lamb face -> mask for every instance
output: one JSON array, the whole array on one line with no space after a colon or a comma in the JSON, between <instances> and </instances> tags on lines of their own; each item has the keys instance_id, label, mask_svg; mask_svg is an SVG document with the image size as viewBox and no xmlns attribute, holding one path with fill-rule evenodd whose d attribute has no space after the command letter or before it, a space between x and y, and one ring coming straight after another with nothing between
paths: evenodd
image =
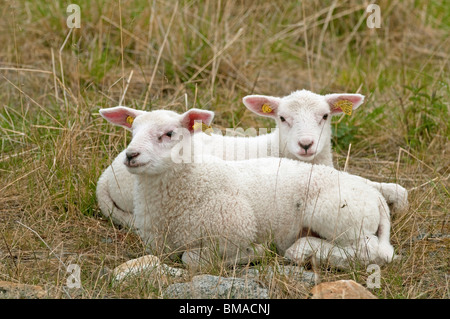
<instances>
[{"instance_id":1,"label":"lamb face","mask_svg":"<svg viewBox=\"0 0 450 319\"><path fill-rule=\"evenodd\" d=\"M179 117L178 115L165 112L161 115L157 111L149 113L137 118L133 124L133 136L131 141L126 150L126 156L124 164L126 165L129 172L133 174L140 174L145 173L150 174L159 173L167 167L170 163L170 151L176 141L175 136L180 133L181 126Z\"/></svg>"},{"instance_id":2,"label":"lamb face","mask_svg":"<svg viewBox=\"0 0 450 319\"><path fill-rule=\"evenodd\" d=\"M300 90L282 98L258 95L251 95L244 98L243 101L247 108L259 115L273 118L276 122L280 133L280 145L281 155L298 159L302 161L310 162L323 153L330 152L331 130L331 116L342 114L343 111L340 106L339 101L349 101L351 109L355 109L362 104L364 97L358 94L339 94L319 95L306 90Z\"/></svg>"},{"instance_id":3,"label":"lamb face","mask_svg":"<svg viewBox=\"0 0 450 319\"><path fill-rule=\"evenodd\" d=\"M287 151L302 161L312 161L316 155L322 152L324 148L329 142L329 136L331 136L331 127L330 123L331 119L329 106L324 99L315 94L305 94L305 92L301 92L292 94L282 99L278 108L278 116L276 119L280 132L280 148L286 147Z\"/></svg>"},{"instance_id":4,"label":"lamb face","mask_svg":"<svg viewBox=\"0 0 450 319\"><path fill-rule=\"evenodd\" d=\"M183 114L178 113L166 110L158 110L150 112L138 111L124 107L117 107L113 108L100 110L100 114L111 123L122 126L132 131L132 140L126 149L124 163L130 173L135 174L145 174L152 175L161 173L173 164L172 155L172 150L180 141L180 136L189 136L194 130L193 126L196 121L201 121L208 125L213 121L214 112L196 109L191 109Z\"/></svg>"}]
</instances>

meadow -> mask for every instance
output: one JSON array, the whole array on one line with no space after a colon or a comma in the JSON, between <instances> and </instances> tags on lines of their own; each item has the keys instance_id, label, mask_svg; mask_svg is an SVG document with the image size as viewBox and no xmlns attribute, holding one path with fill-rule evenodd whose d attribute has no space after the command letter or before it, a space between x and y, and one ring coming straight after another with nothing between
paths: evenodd
<instances>
[{"instance_id":1,"label":"meadow","mask_svg":"<svg viewBox=\"0 0 450 319\"><path fill-rule=\"evenodd\" d=\"M365 94L365 102L353 115L333 119L333 144L335 167L380 182L396 182L408 189L410 206L407 212L393 216L391 242L402 259L381 268L381 287L370 291L380 298L449 298L449 202L450 153L449 98L450 7L445 0L380 1L381 28L368 28L367 1L330 1L136 0L86 0L72 1L80 6L80 28L69 28L67 7L71 2L59 0L14 1L4 0L0 5L0 102L0 280L43 286L51 298L159 298L170 280L154 276L116 286L104 274L125 261L144 255L147 251L141 240L129 230L115 226L99 212L95 192L98 177L130 140L130 134L107 123L99 115L98 108L122 105L146 110L167 109L181 112L194 106L216 112L214 127L224 130L228 128L273 127L275 123L247 111L241 99L250 94L284 96L298 89L307 89L321 94L347 92ZM272 298L307 298L309 290L296 282L278 277L266 284ZM322 281L352 279L364 285L369 275L363 266L346 271L321 267L314 269ZM80 265L82 289L68 289L66 266L74 263ZM261 263L266 266L286 262L273 252ZM210 271L224 276L233 275L233 269L219 268Z\"/></svg>"}]
</instances>

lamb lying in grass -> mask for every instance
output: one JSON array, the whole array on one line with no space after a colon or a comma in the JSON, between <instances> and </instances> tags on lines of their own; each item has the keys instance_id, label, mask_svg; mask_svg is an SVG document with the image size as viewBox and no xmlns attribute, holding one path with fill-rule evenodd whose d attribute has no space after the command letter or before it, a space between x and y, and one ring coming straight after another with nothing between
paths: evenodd
<instances>
[{"instance_id":1,"label":"lamb lying in grass","mask_svg":"<svg viewBox=\"0 0 450 319\"><path fill-rule=\"evenodd\" d=\"M133 138L125 152L127 170L134 175L134 205L135 225L140 236L159 253L182 254L182 260L192 266L197 266L205 260L211 260L215 254L223 259L226 264L245 262L259 258L263 253L260 245L273 240L279 252L294 261L302 262L305 257L298 249L304 243L298 237L304 229L308 229L327 241L340 245L342 250L365 263L391 261L394 251L389 241L390 225L389 209L384 198L379 191L368 185L360 178L323 165L313 165L284 158L264 158L241 161L225 161L217 157L200 154L202 162L178 163L175 159L180 153L174 151L181 141L189 143L195 120L200 120L209 125L213 117L213 112L193 109L181 115L174 112L161 110L150 112L137 111L121 107L100 110L100 114L109 121L117 125L132 127ZM193 134L193 139L201 135Z\"/></svg>"},{"instance_id":2,"label":"lamb lying in grass","mask_svg":"<svg viewBox=\"0 0 450 319\"><path fill-rule=\"evenodd\" d=\"M302 89L283 98L255 95L245 97L243 101L247 108L260 115L275 119L278 128L275 132L254 137L232 137L215 134L203 136L203 152L214 155L227 160L246 159L273 156L280 156L312 163L332 166L331 139L331 116L343 113L341 109L346 107L346 113L357 108L363 103L363 96L358 94L333 94L322 96ZM132 193L133 177L125 168L123 164L126 159L125 151L122 151L98 180L97 195L100 209L105 216L109 217L116 223L122 225L133 225L133 204ZM393 210L404 210L407 206L407 191L398 184L390 183L378 183L364 180L369 184L378 189L383 195L389 204L393 205ZM131 123L125 123L122 126L131 131ZM258 150L251 153L251 149ZM234 154L235 149L239 154Z\"/></svg>"},{"instance_id":3,"label":"lamb lying in grass","mask_svg":"<svg viewBox=\"0 0 450 319\"><path fill-rule=\"evenodd\" d=\"M279 131L278 136L273 137L279 139L280 151L280 157L284 157L303 161L315 164L321 164L333 167L331 144L332 133L331 124L331 117L345 113L349 115L363 103L365 96L358 94L333 94L321 95L305 90L299 90L283 98L260 95L251 95L244 97L243 102L247 108L258 115L275 119ZM403 211L408 207L407 192L402 186L394 183L379 183L364 179L367 183L376 188L382 193L388 203L393 205L393 211Z\"/></svg>"}]
</instances>

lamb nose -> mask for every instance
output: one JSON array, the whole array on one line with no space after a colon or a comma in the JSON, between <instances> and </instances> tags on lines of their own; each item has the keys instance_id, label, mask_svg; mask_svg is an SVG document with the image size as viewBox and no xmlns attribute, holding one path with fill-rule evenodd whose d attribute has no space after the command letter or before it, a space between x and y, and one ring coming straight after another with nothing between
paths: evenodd
<instances>
[{"instance_id":1,"label":"lamb nose","mask_svg":"<svg viewBox=\"0 0 450 319\"><path fill-rule=\"evenodd\" d=\"M126 152L126 156L128 160L129 161L130 161L134 158L138 156L141 153L137 152Z\"/></svg>"},{"instance_id":2,"label":"lamb nose","mask_svg":"<svg viewBox=\"0 0 450 319\"><path fill-rule=\"evenodd\" d=\"M299 141L299 146L305 150L306 151L312 146L313 142L312 142L308 144L303 144L300 142Z\"/></svg>"}]
</instances>

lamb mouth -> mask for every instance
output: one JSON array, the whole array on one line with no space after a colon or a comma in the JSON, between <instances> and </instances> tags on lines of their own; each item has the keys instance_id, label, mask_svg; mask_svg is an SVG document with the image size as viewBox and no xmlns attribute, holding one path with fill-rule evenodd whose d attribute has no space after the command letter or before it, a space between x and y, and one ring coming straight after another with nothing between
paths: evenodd
<instances>
[{"instance_id":1,"label":"lamb mouth","mask_svg":"<svg viewBox=\"0 0 450 319\"><path fill-rule=\"evenodd\" d=\"M137 168L145 166L148 164L149 164L149 162L139 163L131 163L127 161L124 164L129 168Z\"/></svg>"},{"instance_id":2,"label":"lamb mouth","mask_svg":"<svg viewBox=\"0 0 450 319\"><path fill-rule=\"evenodd\" d=\"M312 228L307 227L303 227L300 231L298 235L298 238L307 237L314 237L322 239L325 239L318 233L311 229Z\"/></svg>"},{"instance_id":3,"label":"lamb mouth","mask_svg":"<svg viewBox=\"0 0 450 319\"><path fill-rule=\"evenodd\" d=\"M311 158L316 154L314 153L302 153L298 152L297 155L298 157L305 158Z\"/></svg>"}]
</instances>

